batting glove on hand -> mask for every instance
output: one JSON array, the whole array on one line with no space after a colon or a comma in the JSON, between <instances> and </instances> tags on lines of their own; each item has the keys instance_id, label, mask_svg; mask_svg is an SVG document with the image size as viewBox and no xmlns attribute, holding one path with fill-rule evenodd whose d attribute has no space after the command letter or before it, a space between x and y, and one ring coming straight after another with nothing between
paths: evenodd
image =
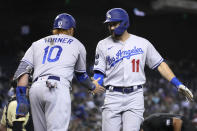
<instances>
[{"instance_id":1,"label":"batting glove on hand","mask_svg":"<svg viewBox=\"0 0 197 131\"><path fill-rule=\"evenodd\" d=\"M188 102L189 101L193 101L193 95L191 91L185 86L181 84L181 85L178 86L178 92L185 96Z\"/></svg>"},{"instance_id":2,"label":"batting glove on hand","mask_svg":"<svg viewBox=\"0 0 197 131\"><path fill-rule=\"evenodd\" d=\"M16 94L17 104L16 113L16 117L23 117L29 112L29 108L30 108L29 102L26 95L26 89L27 87L18 86L17 88L16 86Z\"/></svg>"}]
</instances>

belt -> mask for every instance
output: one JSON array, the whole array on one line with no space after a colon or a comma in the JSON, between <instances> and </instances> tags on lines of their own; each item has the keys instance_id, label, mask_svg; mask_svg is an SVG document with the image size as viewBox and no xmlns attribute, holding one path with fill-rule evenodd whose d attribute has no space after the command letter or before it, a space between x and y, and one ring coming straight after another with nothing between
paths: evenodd
<instances>
[{"instance_id":1,"label":"belt","mask_svg":"<svg viewBox=\"0 0 197 131\"><path fill-rule=\"evenodd\" d=\"M110 91L115 91L125 93L130 93L142 88L142 85L138 85L136 86L124 87L110 86L106 86L105 88Z\"/></svg>"},{"instance_id":2,"label":"belt","mask_svg":"<svg viewBox=\"0 0 197 131\"><path fill-rule=\"evenodd\" d=\"M56 76L48 76L47 80L48 79L50 79L60 81L60 77ZM37 81L39 77L35 78L36 79L32 82L36 82ZM41 77L42 77L42 76L41 75Z\"/></svg>"}]
</instances>

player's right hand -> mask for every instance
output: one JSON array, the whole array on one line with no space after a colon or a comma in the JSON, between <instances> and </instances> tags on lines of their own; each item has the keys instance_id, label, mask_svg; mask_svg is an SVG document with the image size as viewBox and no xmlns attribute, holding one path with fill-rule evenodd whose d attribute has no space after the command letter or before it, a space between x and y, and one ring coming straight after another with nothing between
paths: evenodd
<instances>
[{"instance_id":1,"label":"player's right hand","mask_svg":"<svg viewBox=\"0 0 197 131\"><path fill-rule=\"evenodd\" d=\"M103 86L99 85L98 81L101 79L99 78L95 80L93 79L95 78L91 77L93 85L94 83L96 87L96 88L90 92L94 95L95 94L100 94L105 92L105 88Z\"/></svg>"}]
</instances>

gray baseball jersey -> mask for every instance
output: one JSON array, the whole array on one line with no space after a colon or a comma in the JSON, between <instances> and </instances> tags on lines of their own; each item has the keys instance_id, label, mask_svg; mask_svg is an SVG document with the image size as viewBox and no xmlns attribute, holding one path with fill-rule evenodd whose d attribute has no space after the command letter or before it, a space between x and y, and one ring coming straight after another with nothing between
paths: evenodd
<instances>
[{"instance_id":1,"label":"gray baseball jersey","mask_svg":"<svg viewBox=\"0 0 197 131\"><path fill-rule=\"evenodd\" d=\"M70 81L72 80L74 71L79 72L86 72L86 51L83 45L78 40L71 36L60 34L62 35L52 35L39 40L33 43L27 51L22 59L22 60L30 65L34 68L33 79L36 80L32 85L29 92L29 96L35 131L64 131L68 129L69 121L70 121L71 109L70 86ZM59 77L61 80L52 79L48 76ZM53 87L49 86L52 85Z\"/></svg>"},{"instance_id":2,"label":"gray baseball jersey","mask_svg":"<svg viewBox=\"0 0 197 131\"><path fill-rule=\"evenodd\" d=\"M33 79L37 78L36 77L48 74L56 75L57 76L62 77L70 81L72 80L73 76L73 71L80 72L86 72L86 51L82 43L75 38L71 36L65 35L52 35L47 37L46 37L35 42L32 45L27 51L22 59L22 61L24 61L28 63L33 66L34 70Z\"/></svg>"},{"instance_id":3,"label":"gray baseball jersey","mask_svg":"<svg viewBox=\"0 0 197 131\"><path fill-rule=\"evenodd\" d=\"M157 51L149 41L141 37L130 34L130 35L129 39L124 42L118 41L114 42L110 35L109 37L108 37L103 40L100 41L97 46L96 51L94 70L96 70L100 71L107 76L104 79L104 86L110 85L117 86L123 86L128 87L126 86L140 85L144 84L146 80L145 75L144 68L146 63L150 68L152 68L153 69L159 65L163 60L163 59Z\"/></svg>"}]
</instances>

